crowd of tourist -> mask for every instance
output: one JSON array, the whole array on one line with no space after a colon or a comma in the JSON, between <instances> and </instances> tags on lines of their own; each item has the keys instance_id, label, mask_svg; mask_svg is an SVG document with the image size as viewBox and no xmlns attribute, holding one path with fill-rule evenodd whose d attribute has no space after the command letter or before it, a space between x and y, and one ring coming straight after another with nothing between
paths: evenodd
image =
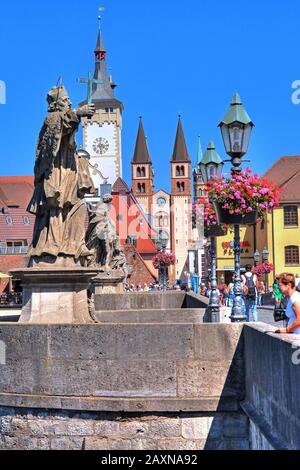
<instances>
[{"instance_id":1,"label":"crowd of tourist","mask_svg":"<svg viewBox=\"0 0 300 470\"><path fill-rule=\"evenodd\" d=\"M267 289L265 283L253 272L253 268L250 264L246 266L246 272L241 275L242 299L243 310L246 316L246 321L258 321L258 314L257 307L263 305L263 296L268 293L272 293L273 302L276 308L285 312L288 310L289 300L288 294L284 290L287 281L289 285L294 299L298 299L297 295L299 294L299 316L300 314L300 278L298 274L294 275L284 273L275 277L273 285ZM235 296L234 291L234 274L233 272L231 282L227 284L223 281L218 284L217 291L220 306L226 306L232 308ZM211 283L209 280L207 283L201 283L199 293L204 296L210 298L212 290Z\"/></svg>"},{"instance_id":2,"label":"crowd of tourist","mask_svg":"<svg viewBox=\"0 0 300 470\"><path fill-rule=\"evenodd\" d=\"M258 320L257 306L261 306L262 304L263 295L267 293L267 291L264 281L260 280L254 272L253 274L253 267L249 264L245 266L246 272L242 274L240 279L243 292L242 298L243 308L247 321L251 320L256 321ZM220 305L232 308L233 306L235 296L234 291L234 273L232 273L231 280L227 285L223 280L217 285L217 292ZM211 294L211 282L209 281L206 283L202 283L200 287L200 294L209 298ZM274 288L269 288L268 292L272 292Z\"/></svg>"},{"instance_id":3,"label":"crowd of tourist","mask_svg":"<svg viewBox=\"0 0 300 470\"><path fill-rule=\"evenodd\" d=\"M181 290L182 288L185 290L184 286L181 287L179 283L175 282L168 281L167 286L162 285L157 282L150 283L149 286L147 283L134 285L136 284L131 284L126 286L126 291L129 292L154 292L168 290Z\"/></svg>"},{"instance_id":4,"label":"crowd of tourist","mask_svg":"<svg viewBox=\"0 0 300 470\"><path fill-rule=\"evenodd\" d=\"M22 293L20 292L16 292L12 291L8 293L7 292L3 292L0 296L0 306L7 306L22 305Z\"/></svg>"}]
</instances>

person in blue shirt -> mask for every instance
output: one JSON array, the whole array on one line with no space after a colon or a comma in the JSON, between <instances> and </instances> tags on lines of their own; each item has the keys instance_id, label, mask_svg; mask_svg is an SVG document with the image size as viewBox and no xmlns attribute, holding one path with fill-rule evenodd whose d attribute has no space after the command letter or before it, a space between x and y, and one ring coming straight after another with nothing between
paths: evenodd
<instances>
[{"instance_id":1,"label":"person in blue shirt","mask_svg":"<svg viewBox=\"0 0 300 470\"><path fill-rule=\"evenodd\" d=\"M300 292L296 288L295 276L289 272L281 274L278 282L280 290L283 295L288 298L288 301L286 309L286 315L288 319L288 323L286 328L281 328L276 330L275 333L286 334L295 334L300 335Z\"/></svg>"}]
</instances>

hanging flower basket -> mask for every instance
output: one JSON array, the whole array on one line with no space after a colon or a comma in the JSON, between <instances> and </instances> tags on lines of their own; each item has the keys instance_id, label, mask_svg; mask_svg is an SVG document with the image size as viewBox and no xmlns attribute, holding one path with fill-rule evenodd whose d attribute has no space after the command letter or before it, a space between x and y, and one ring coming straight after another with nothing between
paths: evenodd
<instances>
[{"instance_id":1,"label":"hanging flower basket","mask_svg":"<svg viewBox=\"0 0 300 470\"><path fill-rule=\"evenodd\" d=\"M168 267L175 264L176 263L176 259L174 255L170 253L158 253L153 257L152 262L155 269L159 269L163 268Z\"/></svg>"},{"instance_id":2,"label":"hanging flower basket","mask_svg":"<svg viewBox=\"0 0 300 470\"><path fill-rule=\"evenodd\" d=\"M215 210L217 220L219 224L238 225L251 225L256 223L258 215L258 210L254 208L246 214L242 215L237 213L230 213L230 210L222 208L222 203L216 202L218 201L213 201L213 206Z\"/></svg>"},{"instance_id":3,"label":"hanging flower basket","mask_svg":"<svg viewBox=\"0 0 300 470\"><path fill-rule=\"evenodd\" d=\"M264 218L266 213L279 206L279 202L280 188L264 178L260 178L255 173L254 176L248 167L245 171L241 171L239 174L231 173L231 177L219 177L215 176L207 183L207 193L209 202L214 210L216 219L218 224L225 224L234 225L239 224L246 225L255 224L258 218Z\"/></svg>"},{"instance_id":4,"label":"hanging flower basket","mask_svg":"<svg viewBox=\"0 0 300 470\"><path fill-rule=\"evenodd\" d=\"M274 265L268 262L264 262L264 263L257 265L253 270L253 272L259 276L263 275L264 274L268 274L274 271Z\"/></svg>"}]
</instances>

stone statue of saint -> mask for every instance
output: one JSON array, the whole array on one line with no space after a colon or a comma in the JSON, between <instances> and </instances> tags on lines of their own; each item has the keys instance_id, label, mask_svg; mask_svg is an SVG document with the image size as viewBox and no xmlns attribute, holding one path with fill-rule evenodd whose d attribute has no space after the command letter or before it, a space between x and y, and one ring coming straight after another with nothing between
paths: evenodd
<instances>
[{"instance_id":1,"label":"stone statue of saint","mask_svg":"<svg viewBox=\"0 0 300 470\"><path fill-rule=\"evenodd\" d=\"M84 198L85 194L93 194L95 190L88 168L88 161L78 155L75 137L82 117L92 117L95 112L94 104L84 106L78 109L71 109L72 104L63 85L51 89L47 96L48 106L48 114L42 126L38 140L34 173L34 193L27 210L36 216L33 238L29 253L31 266L34 262L44 261L54 263L60 258L68 258L74 263L81 262L91 255L85 243L85 223L87 212Z\"/></svg>"},{"instance_id":2,"label":"stone statue of saint","mask_svg":"<svg viewBox=\"0 0 300 470\"><path fill-rule=\"evenodd\" d=\"M110 216L110 207L112 199L112 195L108 194L103 196L102 201L98 204L96 208L89 206L89 226L86 237L87 246L92 254L88 261L88 266L101 266L106 271L110 271L110 264L112 260L115 246L118 240L115 223Z\"/></svg>"}]
</instances>

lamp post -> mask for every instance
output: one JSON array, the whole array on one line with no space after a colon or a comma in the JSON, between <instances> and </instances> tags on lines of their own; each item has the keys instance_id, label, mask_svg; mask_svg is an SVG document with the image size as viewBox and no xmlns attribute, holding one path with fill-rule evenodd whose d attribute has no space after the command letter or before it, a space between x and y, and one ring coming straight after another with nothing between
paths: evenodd
<instances>
[{"instance_id":1,"label":"lamp post","mask_svg":"<svg viewBox=\"0 0 300 470\"><path fill-rule=\"evenodd\" d=\"M259 263L260 259L260 254L258 250L257 249L254 253L253 257L254 259L254 264L255 268Z\"/></svg>"},{"instance_id":2,"label":"lamp post","mask_svg":"<svg viewBox=\"0 0 300 470\"><path fill-rule=\"evenodd\" d=\"M225 116L219 125L221 132L226 152L231 158L232 172L238 175L241 171L242 157L247 153L252 129L254 125L243 106L239 95L235 92L230 107ZM234 226L234 269L235 273L234 280L234 297L232 313L230 318L232 322L242 322L246 320L246 316L243 312L242 297L243 291L242 291L240 267L240 226L236 224Z\"/></svg>"},{"instance_id":3,"label":"lamp post","mask_svg":"<svg viewBox=\"0 0 300 470\"><path fill-rule=\"evenodd\" d=\"M269 253L266 247L265 246L262 252L262 261L264 262L268 262L269 257ZM266 272L265 275L265 282L266 294L268 290L268 276Z\"/></svg>"},{"instance_id":4,"label":"lamp post","mask_svg":"<svg viewBox=\"0 0 300 470\"><path fill-rule=\"evenodd\" d=\"M211 322L218 322L219 320L220 311L219 298L217 288L216 259L216 237L211 235L210 240L210 253L211 275L211 292L209 302L209 310ZM211 140L208 145L207 149L200 163L200 169L204 183L207 184L210 179L216 174L220 178L224 164L220 157L216 151L214 143Z\"/></svg>"}]
</instances>

